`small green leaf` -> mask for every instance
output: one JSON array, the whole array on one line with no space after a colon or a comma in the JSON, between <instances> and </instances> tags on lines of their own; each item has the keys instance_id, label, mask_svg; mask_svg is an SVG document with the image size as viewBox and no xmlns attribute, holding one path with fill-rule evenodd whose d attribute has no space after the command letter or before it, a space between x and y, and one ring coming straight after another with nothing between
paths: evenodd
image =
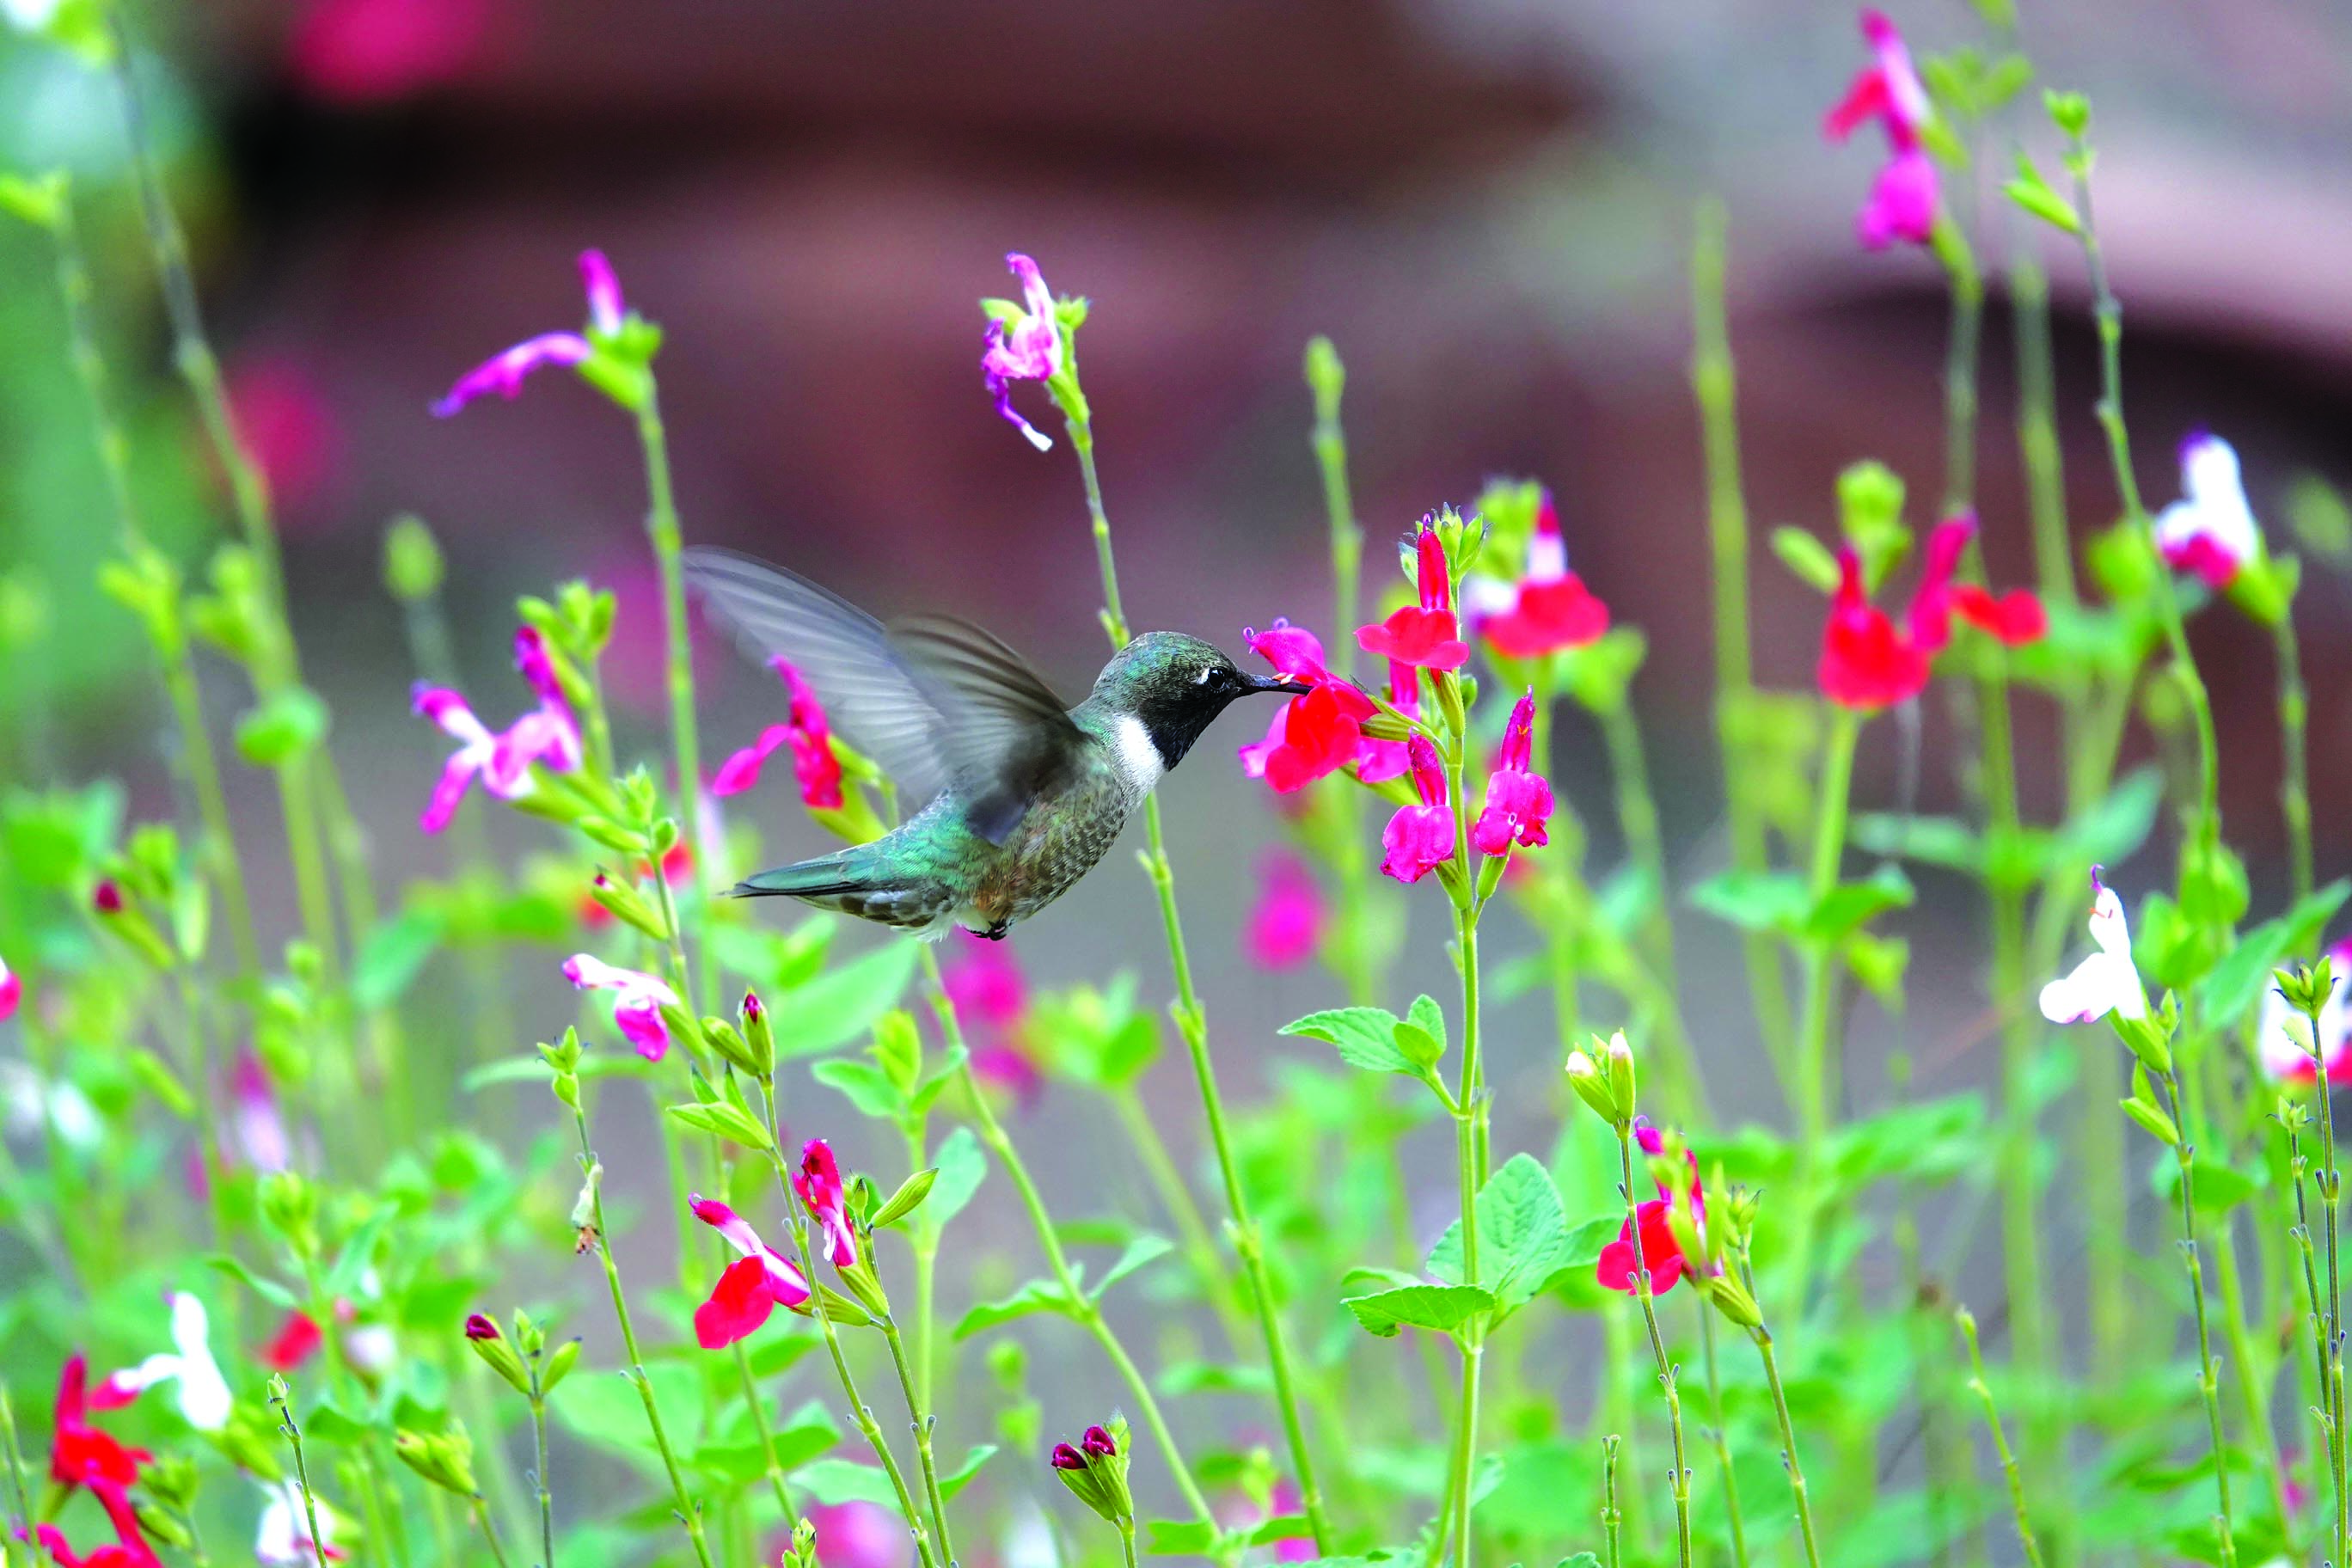
<instances>
[{"instance_id":1,"label":"small green leaf","mask_svg":"<svg viewBox=\"0 0 2352 1568\"><path fill-rule=\"evenodd\" d=\"M1179 1521L1152 1520L1145 1523L1145 1553L1153 1556L1202 1557L1211 1555L1219 1539L1216 1527L1198 1520Z\"/></svg>"},{"instance_id":2,"label":"small green leaf","mask_svg":"<svg viewBox=\"0 0 2352 1568\"><path fill-rule=\"evenodd\" d=\"M1404 1327L1417 1327L1451 1334L1476 1314L1493 1310L1497 1304L1496 1297L1482 1287L1456 1284L1436 1285L1420 1283L1345 1299L1344 1304L1368 1331L1381 1337L1393 1337Z\"/></svg>"},{"instance_id":3,"label":"small green leaf","mask_svg":"<svg viewBox=\"0 0 2352 1568\"><path fill-rule=\"evenodd\" d=\"M1164 1237L1151 1234L1145 1234L1129 1242L1089 1292L1092 1299L1099 1301L1112 1285L1173 1250L1173 1244Z\"/></svg>"},{"instance_id":4,"label":"small green leaf","mask_svg":"<svg viewBox=\"0 0 2352 1568\"><path fill-rule=\"evenodd\" d=\"M1745 931L1790 932L1803 921L1813 903L1803 878L1790 872L1752 873L1734 871L1706 879L1692 889L1688 899L1696 907Z\"/></svg>"},{"instance_id":5,"label":"small green leaf","mask_svg":"<svg viewBox=\"0 0 2352 1568\"><path fill-rule=\"evenodd\" d=\"M1825 595L1834 592L1840 580L1840 570L1834 555L1816 535L1801 528L1784 526L1773 529L1769 542L1774 553L1796 578Z\"/></svg>"},{"instance_id":6,"label":"small green leaf","mask_svg":"<svg viewBox=\"0 0 2352 1568\"><path fill-rule=\"evenodd\" d=\"M274 1305L293 1310L301 1304L296 1294L285 1285L253 1271L239 1259L224 1253L206 1256L204 1261L217 1271L237 1281Z\"/></svg>"},{"instance_id":7,"label":"small green leaf","mask_svg":"<svg viewBox=\"0 0 2352 1568\"><path fill-rule=\"evenodd\" d=\"M1570 1233L1562 1200L1548 1172L1538 1161L1522 1152L1494 1173L1476 1194L1475 1212L1479 1226L1482 1283L1507 1310L1530 1300L1568 1261ZM1427 1270L1442 1281L1459 1282L1463 1269L1461 1225L1458 1219L1442 1235L1427 1258Z\"/></svg>"},{"instance_id":8,"label":"small green leaf","mask_svg":"<svg viewBox=\"0 0 2352 1568\"><path fill-rule=\"evenodd\" d=\"M309 752L324 739L330 724L326 703L305 687L289 687L277 692L237 721L234 742L241 757L256 767L280 766Z\"/></svg>"},{"instance_id":9,"label":"small green leaf","mask_svg":"<svg viewBox=\"0 0 2352 1568\"><path fill-rule=\"evenodd\" d=\"M971 1307L956 1325L952 1337L960 1342L982 1331L1043 1312L1071 1316L1076 1306L1055 1281L1040 1279L1025 1282L1009 1296Z\"/></svg>"},{"instance_id":10,"label":"small green leaf","mask_svg":"<svg viewBox=\"0 0 2352 1568\"><path fill-rule=\"evenodd\" d=\"M872 1060L844 1058L819 1061L811 1069L813 1079L843 1093L861 1114L895 1122L904 1114L907 1103L905 1093L882 1067Z\"/></svg>"},{"instance_id":11,"label":"small green leaf","mask_svg":"<svg viewBox=\"0 0 2352 1568\"><path fill-rule=\"evenodd\" d=\"M862 1464L836 1458L824 1458L814 1461L791 1473L793 1482L818 1503L829 1507L852 1502L870 1503L896 1513L898 1495L879 1466Z\"/></svg>"},{"instance_id":12,"label":"small green leaf","mask_svg":"<svg viewBox=\"0 0 2352 1568\"><path fill-rule=\"evenodd\" d=\"M962 1461L952 1471L940 1478L940 1488L943 1500L951 1500L973 1479L982 1467L999 1449L995 1444L982 1444L971 1447Z\"/></svg>"},{"instance_id":13,"label":"small green leaf","mask_svg":"<svg viewBox=\"0 0 2352 1568\"><path fill-rule=\"evenodd\" d=\"M1369 1070L1419 1077L1421 1070L1396 1042L1397 1016L1382 1008L1361 1006L1316 1012L1282 1027L1281 1034L1316 1038L1335 1045L1342 1059L1350 1065Z\"/></svg>"},{"instance_id":14,"label":"small green leaf","mask_svg":"<svg viewBox=\"0 0 2352 1568\"><path fill-rule=\"evenodd\" d=\"M917 956L914 943L899 940L828 971L806 984L762 998L768 1005L779 1059L821 1055L866 1033L883 1015L895 1006L911 977Z\"/></svg>"},{"instance_id":15,"label":"small green leaf","mask_svg":"<svg viewBox=\"0 0 2352 1568\"><path fill-rule=\"evenodd\" d=\"M446 914L439 909L413 908L379 923L366 935L354 960L351 984L353 1001L363 1010L382 1009L399 1000L441 943L446 926Z\"/></svg>"},{"instance_id":16,"label":"small green leaf","mask_svg":"<svg viewBox=\"0 0 2352 1568\"><path fill-rule=\"evenodd\" d=\"M975 1135L969 1127L957 1127L931 1155L939 1175L927 1207L930 1225L942 1227L968 1205L984 1179L987 1169L986 1158Z\"/></svg>"}]
</instances>

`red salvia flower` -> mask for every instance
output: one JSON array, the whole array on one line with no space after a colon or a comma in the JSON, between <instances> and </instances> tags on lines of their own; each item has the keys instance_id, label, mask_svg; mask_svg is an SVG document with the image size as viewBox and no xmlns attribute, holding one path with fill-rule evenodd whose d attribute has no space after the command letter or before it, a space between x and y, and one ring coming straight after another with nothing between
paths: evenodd
<instances>
[{"instance_id":1,"label":"red salvia flower","mask_svg":"<svg viewBox=\"0 0 2352 1568\"><path fill-rule=\"evenodd\" d=\"M1400 608L1381 623L1358 628L1358 645L1370 654L1420 668L1445 671L1458 668L1468 660L1469 648L1462 639L1452 605L1447 564L1442 543L1434 531L1424 526L1415 541L1418 605Z\"/></svg>"}]
</instances>

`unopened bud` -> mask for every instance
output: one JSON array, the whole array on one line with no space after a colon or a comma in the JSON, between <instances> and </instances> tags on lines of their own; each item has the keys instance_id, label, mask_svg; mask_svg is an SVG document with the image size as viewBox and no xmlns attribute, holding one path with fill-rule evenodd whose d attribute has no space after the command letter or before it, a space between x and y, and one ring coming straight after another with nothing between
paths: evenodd
<instances>
[{"instance_id":1,"label":"unopened bud","mask_svg":"<svg viewBox=\"0 0 2352 1568\"><path fill-rule=\"evenodd\" d=\"M462 1427L454 1426L449 1431L433 1436L407 1430L396 1431L394 1450L402 1462L429 1484L470 1499L479 1491L471 1467L472 1443Z\"/></svg>"},{"instance_id":2,"label":"unopened bud","mask_svg":"<svg viewBox=\"0 0 2352 1568\"><path fill-rule=\"evenodd\" d=\"M775 1058L773 1036L767 1010L754 993L747 991L740 1009L740 1028L750 1060L750 1070L763 1080L772 1075Z\"/></svg>"},{"instance_id":3,"label":"unopened bud","mask_svg":"<svg viewBox=\"0 0 2352 1568\"><path fill-rule=\"evenodd\" d=\"M1623 1031L1620 1029L1612 1033L1604 1047L1603 1056L1612 1094L1629 1116L1636 1105L1636 1073L1633 1054Z\"/></svg>"},{"instance_id":4,"label":"unopened bud","mask_svg":"<svg viewBox=\"0 0 2352 1568\"><path fill-rule=\"evenodd\" d=\"M429 526L415 514L404 513L394 520L384 536L383 574L387 590L401 603L415 603L437 594L446 574L443 554Z\"/></svg>"},{"instance_id":5,"label":"unopened bud","mask_svg":"<svg viewBox=\"0 0 2352 1568\"><path fill-rule=\"evenodd\" d=\"M1623 1129L1628 1120L1622 1107L1615 1098L1606 1075L1591 1056L1580 1048L1570 1051L1565 1069L1572 1089L1592 1110L1613 1128Z\"/></svg>"},{"instance_id":6,"label":"unopened bud","mask_svg":"<svg viewBox=\"0 0 2352 1568\"><path fill-rule=\"evenodd\" d=\"M600 868L591 882L590 897L599 907L656 942L668 942L670 933L658 910L650 904L629 884L615 879Z\"/></svg>"},{"instance_id":7,"label":"unopened bud","mask_svg":"<svg viewBox=\"0 0 2352 1568\"><path fill-rule=\"evenodd\" d=\"M473 1352L515 1391L528 1396L531 1390L530 1374L515 1347L500 1331L494 1321L482 1313L468 1316L465 1327L466 1337Z\"/></svg>"}]
</instances>

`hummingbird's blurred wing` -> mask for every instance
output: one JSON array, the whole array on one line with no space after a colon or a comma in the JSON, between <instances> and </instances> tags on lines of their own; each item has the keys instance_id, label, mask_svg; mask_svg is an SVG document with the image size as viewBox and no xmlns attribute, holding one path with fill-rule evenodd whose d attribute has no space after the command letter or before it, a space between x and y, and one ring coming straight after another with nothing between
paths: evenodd
<instances>
[{"instance_id":1,"label":"hummingbird's blurred wing","mask_svg":"<svg viewBox=\"0 0 2352 1568\"><path fill-rule=\"evenodd\" d=\"M730 552L698 547L684 553L688 578L749 657L789 661L816 694L835 727L893 776L911 803L929 799L952 781L965 789L973 826L992 841L1002 841L1035 794L1059 780L1077 756L1084 738L1049 687L1016 653L983 629L948 616L918 616L889 626L799 575Z\"/></svg>"}]
</instances>

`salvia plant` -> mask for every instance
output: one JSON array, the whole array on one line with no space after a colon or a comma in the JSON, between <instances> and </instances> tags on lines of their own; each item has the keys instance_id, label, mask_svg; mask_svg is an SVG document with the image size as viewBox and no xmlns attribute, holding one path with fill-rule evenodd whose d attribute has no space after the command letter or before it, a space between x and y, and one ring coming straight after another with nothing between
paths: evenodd
<instances>
[{"instance_id":1,"label":"salvia plant","mask_svg":"<svg viewBox=\"0 0 2352 1568\"><path fill-rule=\"evenodd\" d=\"M1092 549L1112 659L1079 709L1044 692L1003 645L949 624L886 629L793 578L697 553L669 482L660 331L590 250L578 326L557 326L459 375L433 415L570 372L607 399L642 447L667 733L627 745L607 714L615 600L564 580L516 605L511 678L457 679L441 607L443 561L413 517L384 536L384 584L411 633L414 826L446 841L445 873L392 893L306 682L263 476L238 439L142 108L107 0L19 9L104 75L172 337L172 358L232 527L199 555L151 532L64 174L0 181L0 205L50 246L83 415L110 488L104 592L131 614L161 685L180 810L125 821L122 792L22 776L0 796L0 1544L9 1563L2346 1563L2350 1550L2337 1157L2327 1085L2352 1069L2343 950L2323 951L2348 884L2315 882L2294 611L2296 560L2272 553L2231 447L2210 432L2181 443L2179 497L2153 505L2138 488L2122 399L2122 331L2096 220L2090 106L2035 77L1995 3L1979 47L1915 64L1894 22L1865 13L1868 63L1826 121L1832 141L1884 139L1856 230L1871 248L1916 247L1950 282L1945 472L1931 509L1885 466L1857 463L1824 500L1830 528L1770 535L1771 555L1823 597L1814 683L1759 686L1723 226L1702 207L1692 257L1693 377L1707 493L1723 862L1671 877L1633 704L1643 637L1569 565L1574 520L1539 482L1507 480L1366 531L1354 502L1331 343L1306 345L1300 459L1328 498L1331 596L1241 633L1245 669L1205 642L1137 635L1076 353L1090 303L1011 256L1020 298L984 302L982 380L996 409L1049 462L1075 461L1073 547ZM1262 870L1246 951L1266 967L1320 966L1333 1005L1296 1020L1286 1043L1234 1039L1202 984L1152 788L1230 700L1256 738L1202 749L1261 786L1285 847ZM1899 1048L1885 1086L1849 1085L1848 1026L1904 1013L1913 868L1966 901L1985 960L1991 1092L1925 1098ZM2214 721L2186 628L2200 615L2242 616L2274 635L2291 900L2260 920L2222 826ZM2048 288L2036 257L2071 247L2095 324L2114 506L2078 555L2057 468ZM1033 990L1005 945L1097 858L1090 897L1150 899L1166 952L1097 984ZM1979 517L1979 455L2003 447L1975 418L1985 262L1998 246L2016 309L2023 518ZM686 619L698 584L715 615L774 659L776 722L753 737L699 729ZM1140 1213L1049 1187L1032 1171L1029 1103L1069 1096L1118 1131ZM1679 906L1736 932L1747 1013L1701 1030L1685 1008ZM790 789L840 853L770 872L730 804ZM1857 798L1865 744L1953 772L1963 808L1951 817ZM2034 821L2020 800L2017 710L2062 736L2061 809ZM1555 775L1558 725L1598 733L1614 791L1579 801ZM1444 994L1398 995L1404 933L1442 928ZM257 900L245 858L265 821L292 868L290 907ZM1752 1058L1781 1105L1733 1105L1708 1068ZM1989 578L1984 536L2030 542L2030 585ZM1550 1032L1495 1037L1488 1003L1527 998ZM1997 164L2009 203L1979 219L1954 193ZM1496 1085L1545 1082L1498 1144ZM1246 1103L1220 1086L1234 1052L1269 1057ZM263 773L276 809L232 823L244 770ZM1143 879L1104 857L1136 816ZM1164 1053L1172 1120L1139 1089ZM2136 720L2159 763L2126 770Z\"/></svg>"}]
</instances>

